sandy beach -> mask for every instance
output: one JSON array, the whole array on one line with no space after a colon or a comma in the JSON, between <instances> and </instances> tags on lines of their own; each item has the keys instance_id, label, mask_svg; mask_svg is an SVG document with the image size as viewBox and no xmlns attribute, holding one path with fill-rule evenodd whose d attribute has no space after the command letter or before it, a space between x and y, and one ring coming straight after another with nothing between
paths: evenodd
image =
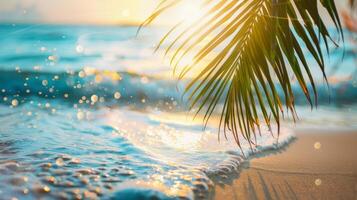
<instances>
[{"instance_id":1,"label":"sandy beach","mask_svg":"<svg viewBox=\"0 0 357 200\"><path fill-rule=\"evenodd\" d=\"M258 158L253 158L248 165L243 168L238 178L230 184L215 186L215 199L222 199L226 200L233 199L348 199L357 200L357 157L355 149L357 145L357 131L345 130L341 131L327 130L315 130L301 129L295 131L297 139L284 150L281 152Z\"/></svg>"}]
</instances>

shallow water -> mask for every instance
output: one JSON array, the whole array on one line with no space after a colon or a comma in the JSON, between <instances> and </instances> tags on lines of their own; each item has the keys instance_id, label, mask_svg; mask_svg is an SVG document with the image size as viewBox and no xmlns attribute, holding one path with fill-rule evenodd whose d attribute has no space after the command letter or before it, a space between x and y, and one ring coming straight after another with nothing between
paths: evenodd
<instances>
[{"instance_id":1,"label":"shallow water","mask_svg":"<svg viewBox=\"0 0 357 200\"><path fill-rule=\"evenodd\" d=\"M192 123L182 114L171 114L155 111L145 113L121 108L89 108L78 112L72 108L58 105L57 101L51 101L51 107L39 106L35 99L32 103L24 104L15 108L2 105L0 110L1 136L0 169L1 175L0 179L2 195L8 197L14 196L20 199L31 199L43 196L47 198L85 196L101 196L106 198L117 195L133 195L138 188L145 188L153 191L157 190L168 196L189 198L195 195L203 198L207 198L213 183L208 176L219 176L223 178L237 170L243 159L240 152L235 144L225 141L218 143L215 129L209 128L203 131L201 125ZM264 134L259 140L262 148L275 147L276 140L268 134ZM280 138L280 146L290 139L291 135L287 130ZM243 147L249 155L249 145L245 144Z\"/></svg>"},{"instance_id":2,"label":"shallow water","mask_svg":"<svg viewBox=\"0 0 357 200\"><path fill-rule=\"evenodd\" d=\"M193 120L190 114L185 113L185 99L181 99L182 83L178 84L166 76L172 70L161 62L157 56L152 55L152 42L157 36L157 30L152 30L139 38L135 38L136 27L98 27L31 25L0 25L0 103L0 197L7 199L14 197L21 199L97 198L142 199L153 197L161 199L179 198L188 199L206 199L211 197L214 184L224 183L237 174L242 163L246 161L236 144L225 140L218 141L215 123L210 124L204 131L200 120ZM342 73L335 75L340 80L330 85L331 105L326 99L325 86L319 85L322 108L317 112L311 112L305 105L298 108L303 125L328 124L332 126L356 128L355 107L357 92L353 77L347 80L340 74L352 73L354 68L348 60ZM276 134L272 134L266 127L262 127L262 135L257 138L258 146L252 152L248 144L242 143L243 153L248 157L253 153L264 154L264 150L278 149L291 141L293 137L293 129L288 118L286 124L282 128L278 144ZM304 104L301 96L297 95L297 103Z\"/></svg>"}]
</instances>

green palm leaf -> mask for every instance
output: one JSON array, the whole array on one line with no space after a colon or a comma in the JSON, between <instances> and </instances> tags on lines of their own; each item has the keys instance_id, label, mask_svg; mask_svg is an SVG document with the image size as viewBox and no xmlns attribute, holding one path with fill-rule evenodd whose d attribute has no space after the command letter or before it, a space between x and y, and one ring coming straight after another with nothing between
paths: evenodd
<instances>
[{"instance_id":1,"label":"green palm leaf","mask_svg":"<svg viewBox=\"0 0 357 200\"><path fill-rule=\"evenodd\" d=\"M294 118L296 117L294 102L294 94L291 84L291 75L296 79L307 100L311 106L317 104L317 92L315 88L314 76L311 72L301 45L304 44L320 68L327 82L324 67L324 58L320 45L321 41L328 51L331 39L329 31L319 13L318 7L325 9L342 36L342 30L335 4L333 0L208 0L201 2L206 14L184 28L181 21L168 32L159 43L159 48L172 34L175 38L170 41L166 50L167 55L171 54L171 64L176 68L189 52L194 54L193 63L183 68L179 77L181 78L194 67L203 63L204 67L186 87L185 92L189 94L190 108L198 106L198 112L205 111L205 118L206 122L217 108L221 114L220 126L225 134L230 131L240 147L240 141L238 135L241 134L250 144L254 145L254 137L261 124L259 116L263 115L263 120L269 127L272 122L276 123L279 131L281 119L284 113L283 104L290 110ZM156 10L143 24L144 26L150 23L165 11L184 0L163 0ZM283 96L277 95L280 88L283 92ZM218 106L219 102L224 102L223 107ZM204 40L209 40L203 44Z\"/></svg>"}]
</instances>

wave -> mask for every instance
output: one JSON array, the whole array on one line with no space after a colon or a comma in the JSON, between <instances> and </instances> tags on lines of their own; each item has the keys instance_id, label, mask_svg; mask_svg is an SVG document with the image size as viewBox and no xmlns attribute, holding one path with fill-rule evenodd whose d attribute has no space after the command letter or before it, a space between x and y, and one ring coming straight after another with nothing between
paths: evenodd
<instances>
[{"instance_id":1,"label":"wave","mask_svg":"<svg viewBox=\"0 0 357 200\"><path fill-rule=\"evenodd\" d=\"M256 138L256 146L252 148L241 136L239 136L242 147L242 151L239 150L232 135L227 134L227 140L223 139L220 142L217 138L218 131L214 124L209 124L203 132L203 126L199 120L193 122L190 116L182 113L169 113L160 111L134 112L123 108L113 110L105 116L105 123L114 130L118 131L119 135L125 138L134 146L158 162L175 168L177 169L168 171L170 179L178 175L182 177L188 172L193 179L187 183L196 195L204 195L205 199L212 191L213 184L229 182L233 177L237 176L244 165L252 157L265 155L273 151L275 152L284 148L294 139L294 135L291 129L282 126L280 137L269 132L276 130L276 128L269 129L266 127L262 126L262 132ZM131 185L131 188L140 186L140 184L135 186Z\"/></svg>"},{"instance_id":2,"label":"wave","mask_svg":"<svg viewBox=\"0 0 357 200\"><path fill-rule=\"evenodd\" d=\"M183 104L187 101L186 96L183 96L182 92L188 80L179 81L170 79L161 79L153 77L124 72L102 71L91 69L85 69L80 71L71 71L55 73L56 72L28 71L0 71L0 83L1 87L0 95L4 100L4 96L8 99L15 98L21 102L28 100L34 97L48 99L57 99L64 100L71 103L75 103L82 100L84 104L91 105L91 96L95 97L94 101L101 100L102 104L109 105L117 103L131 104L161 104L174 105ZM357 89L353 82L349 81L345 81L334 84L330 84L329 88L324 84L317 85L318 97L318 103L322 105L338 105L352 104L356 103L357 95ZM293 89L295 93L295 100L297 105L306 105L307 103L303 93L297 85L293 85ZM10 103L7 101L1 101L4 103ZM281 96L283 91L280 91Z\"/></svg>"},{"instance_id":3,"label":"wave","mask_svg":"<svg viewBox=\"0 0 357 200\"><path fill-rule=\"evenodd\" d=\"M41 109L35 104L25 104L20 107L11 107L0 105L0 120L2 127L0 146L4 149L0 154L6 160L0 164L3 169L11 165L20 166L15 175L28 177L28 185L35 187L38 182L45 184L52 189L50 195L57 195L59 191L66 191L78 188L82 190L90 190L93 184L100 188L104 199L120 197L125 199L134 198L153 199L193 199L202 198L207 199L213 191L214 181L225 182L238 174L243 165L253 155L262 154L271 149L276 150L289 143L293 137L292 130L282 128L278 145L276 137L272 137L267 127L262 128L261 136L257 136L257 148L252 152L249 144L242 140L242 149L247 157L243 157L233 138L228 135L228 140L217 141L217 129L209 124L204 132L201 123L190 120L188 116L182 113L155 111L134 111L123 107L92 109L94 108L81 109L62 106L51 101L51 108L56 108L56 112L51 112L51 109ZM18 187L9 184L1 185L17 177L11 173L7 173L0 177L0 185L5 189L3 196L11 196ZM35 192L27 195L28 199L36 199L37 191L42 191L36 188ZM79 111L87 114L88 118L78 118ZM52 184L45 178L54 176L56 182ZM78 173L82 174L79 179L73 176ZM88 184L83 184L83 179L88 180ZM25 165L27 170L21 170ZM48 176L42 177L43 172Z\"/></svg>"},{"instance_id":4,"label":"wave","mask_svg":"<svg viewBox=\"0 0 357 200\"><path fill-rule=\"evenodd\" d=\"M152 102L163 100L172 101L179 98L176 89L177 85L174 81L156 79L145 76L140 76L135 74L111 72L108 71L94 72L90 75L86 74L81 77L84 71L75 72L71 71L61 73L16 71L0 71L1 96L10 98L29 99L33 96L48 99L64 99L70 102L76 102L84 97L90 100L91 96L95 95L99 98L101 97L105 98L107 103L121 102L126 101L139 102L143 101Z\"/></svg>"},{"instance_id":5,"label":"wave","mask_svg":"<svg viewBox=\"0 0 357 200\"><path fill-rule=\"evenodd\" d=\"M34 63L41 62L48 59L50 57L54 55L50 54L23 54L21 55L13 55L1 56L0 59L1 61L6 62L30 62ZM101 57L101 55L95 54L93 55L75 55L61 56L60 59L61 61L68 62L78 62L82 60L83 59L96 59Z\"/></svg>"}]
</instances>

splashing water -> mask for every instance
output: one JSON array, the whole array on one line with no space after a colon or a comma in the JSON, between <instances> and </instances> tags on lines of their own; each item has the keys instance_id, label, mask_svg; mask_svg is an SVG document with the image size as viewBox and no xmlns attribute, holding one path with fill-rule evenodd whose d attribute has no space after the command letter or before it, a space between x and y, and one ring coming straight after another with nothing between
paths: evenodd
<instances>
[{"instance_id":1,"label":"splashing water","mask_svg":"<svg viewBox=\"0 0 357 200\"><path fill-rule=\"evenodd\" d=\"M123 108L101 108L97 110L86 109L81 111L83 116L78 117L78 113L54 100L51 104L56 105L56 113L45 107L40 108L34 103L23 104L20 108L1 106L1 110L0 119L2 126L1 132L0 173L2 174L0 184L2 195L20 198L36 198L42 196L54 198L61 197L73 198L79 195L86 196L106 197L118 195L130 191L132 196L137 187L148 190L161 192L153 196L162 195L169 197L178 197L191 198L195 195L206 198L212 186L211 176L219 176L224 179L231 173L235 172L243 161L242 155L235 144L227 141L218 142L215 128L209 128L203 131L201 125L191 123L180 114L170 114L156 111L148 113L133 111ZM266 148L277 148L275 139L268 134L264 134L258 140L260 151ZM289 141L291 134L284 130L280 138L280 146ZM249 154L249 144L244 144L243 149Z\"/></svg>"}]
</instances>

